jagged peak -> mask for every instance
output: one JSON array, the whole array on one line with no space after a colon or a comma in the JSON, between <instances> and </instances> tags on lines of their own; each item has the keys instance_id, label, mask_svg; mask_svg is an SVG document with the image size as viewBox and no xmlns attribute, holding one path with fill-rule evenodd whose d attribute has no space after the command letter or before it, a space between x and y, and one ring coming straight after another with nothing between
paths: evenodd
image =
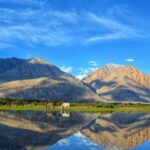
<instances>
[{"instance_id":1,"label":"jagged peak","mask_svg":"<svg viewBox=\"0 0 150 150\"><path fill-rule=\"evenodd\" d=\"M104 65L104 67L108 67L106 68L111 67L115 68L122 67L126 67L124 65L111 63L109 64Z\"/></svg>"},{"instance_id":2,"label":"jagged peak","mask_svg":"<svg viewBox=\"0 0 150 150\"><path fill-rule=\"evenodd\" d=\"M47 62L41 58L39 57L34 57L28 60L30 61L28 62L33 63L37 63L48 64L48 62Z\"/></svg>"},{"instance_id":3,"label":"jagged peak","mask_svg":"<svg viewBox=\"0 0 150 150\"><path fill-rule=\"evenodd\" d=\"M126 66L122 65L116 64L110 63L112 64L107 64L103 67L103 71L104 70L106 74L108 74L119 71L119 69L123 68L124 67Z\"/></svg>"}]
</instances>

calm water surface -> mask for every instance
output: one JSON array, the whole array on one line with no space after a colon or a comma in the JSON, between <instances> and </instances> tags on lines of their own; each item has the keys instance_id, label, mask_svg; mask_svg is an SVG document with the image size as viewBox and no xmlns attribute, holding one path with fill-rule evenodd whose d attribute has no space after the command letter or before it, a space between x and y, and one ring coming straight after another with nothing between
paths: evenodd
<instances>
[{"instance_id":1,"label":"calm water surface","mask_svg":"<svg viewBox=\"0 0 150 150\"><path fill-rule=\"evenodd\" d=\"M47 112L25 111L0 111L0 150L63 150L124 150L150 150L150 114L144 113L113 113L109 114L87 113L80 113L58 112Z\"/></svg>"}]
</instances>

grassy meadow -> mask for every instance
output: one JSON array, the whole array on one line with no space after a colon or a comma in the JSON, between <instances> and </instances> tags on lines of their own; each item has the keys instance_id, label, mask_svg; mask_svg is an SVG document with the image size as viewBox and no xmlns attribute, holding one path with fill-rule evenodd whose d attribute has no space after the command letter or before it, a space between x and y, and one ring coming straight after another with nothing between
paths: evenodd
<instances>
[{"instance_id":1,"label":"grassy meadow","mask_svg":"<svg viewBox=\"0 0 150 150\"><path fill-rule=\"evenodd\" d=\"M69 111L78 112L150 112L150 106L149 104L133 103L112 103L94 102L71 102L70 105ZM51 103L50 101L42 100L43 101L37 100L29 100L11 99L1 98L0 101L0 110L26 110L41 111L45 111L47 103ZM55 108L48 108L47 111L58 111L62 110L60 108L63 102L61 101L53 102L54 106L55 104Z\"/></svg>"}]
</instances>

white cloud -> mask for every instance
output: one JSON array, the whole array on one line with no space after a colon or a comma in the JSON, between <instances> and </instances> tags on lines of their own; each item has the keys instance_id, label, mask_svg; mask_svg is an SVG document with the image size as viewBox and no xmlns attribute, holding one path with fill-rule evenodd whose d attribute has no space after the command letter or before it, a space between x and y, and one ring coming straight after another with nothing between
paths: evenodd
<instances>
[{"instance_id":1,"label":"white cloud","mask_svg":"<svg viewBox=\"0 0 150 150\"><path fill-rule=\"evenodd\" d=\"M86 78L87 74L80 74L76 75L76 77L77 79L82 80L85 76Z\"/></svg>"},{"instance_id":2,"label":"white cloud","mask_svg":"<svg viewBox=\"0 0 150 150\"><path fill-rule=\"evenodd\" d=\"M94 66L98 66L97 62L93 60L92 60L88 62L89 65Z\"/></svg>"},{"instance_id":3,"label":"white cloud","mask_svg":"<svg viewBox=\"0 0 150 150\"><path fill-rule=\"evenodd\" d=\"M82 67L78 68L79 72L79 73L80 74L76 75L76 79L77 77L80 81L81 80L92 72L98 69L98 67L89 67L85 68Z\"/></svg>"},{"instance_id":4,"label":"white cloud","mask_svg":"<svg viewBox=\"0 0 150 150\"><path fill-rule=\"evenodd\" d=\"M63 139L59 141L58 144L63 145L70 145L70 143L69 139Z\"/></svg>"},{"instance_id":5,"label":"white cloud","mask_svg":"<svg viewBox=\"0 0 150 150\"><path fill-rule=\"evenodd\" d=\"M84 73L82 74L87 74L99 68L97 67L89 67L85 68L81 67L79 68L80 72Z\"/></svg>"},{"instance_id":6,"label":"white cloud","mask_svg":"<svg viewBox=\"0 0 150 150\"><path fill-rule=\"evenodd\" d=\"M68 73L70 73L73 69L73 67L69 66L62 66L60 69L65 72Z\"/></svg>"},{"instance_id":7,"label":"white cloud","mask_svg":"<svg viewBox=\"0 0 150 150\"><path fill-rule=\"evenodd\" d=\"M81 132L78 132L74 134L74 136L79 137L84 137Z\"/></svg>"},{"instance_id":8,"label":"white cloud","mask_svg":"<svg viewBox=\"0 0 150 150\"><path fill-rule=\"evenodd\" d=\"M127 58L129 59L125 59L125 61L129 62L133 62L136 61L132 58Z\"/></svg>"}]
</instances>

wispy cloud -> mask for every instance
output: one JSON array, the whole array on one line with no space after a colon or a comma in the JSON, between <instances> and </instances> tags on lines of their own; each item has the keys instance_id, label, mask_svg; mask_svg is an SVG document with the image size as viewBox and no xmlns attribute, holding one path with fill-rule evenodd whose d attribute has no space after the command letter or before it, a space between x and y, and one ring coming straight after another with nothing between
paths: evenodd
<instances>
[{"instance_id":1,"label":"wispy cloud","mask_svg":"<svg viewBox=\"0 0 150 150\"><path fill-rule=\"evenodd\" d=\"M100 25L104 25L102 26L106 27L110 29L117 30L127 30L131 31L132 29L125 25L121 24L121 23L110 18L107 18L103 16L99 16L93 13L89 12L87 12L87 15L89 19L90 20L94 22L99 24Z\"/></svg>"},{"instance_id":2,"label":"wispy cloud","mask_svg":"<svg viewBox=\"0 0 150 150\"><path fill-rule=\"evenodd\" d=\"M132 58L127 58L129 59L125 59L125 61L129 62L133 62L136 61Z\"/></svg>"},{"instance_id":3,"label":"wispy cloud","mask_svg":"<svg viewBox=\"0 0 150 150\"><path fill-rule=\"evenodd\" d=\"M12 45L16 42L20 42L29 46L37 46L40 44L47 46L72 45L76 44L81 45L88 44L92 44L96 42L129 38L134 38L145 37L144 33L140 32L141 28L140 29L132 27L132 23L128 24L120 21L120 20L104 14L102 15L88 11L88 10L84 11L76 10L77 9L69 10L61 10L52 8L49 4L48 1L36 0L0 0L0 3L11 4L15 5L17 7L9 7L9 5L5 5L5 7L0 7L0 21L1 19L0 26L0 42L4 42ZM121 16L122 14L117 13ZM122 17L126 19L123 15Z\"/></svg>"},{"instance_id":4,"label":"wispy cloud","mask_svg":"<svg viewBox=\"0 0 150 150\"><path fill-rule=\"evenodd\" d=\"M39 6L45 4L46 0L44 3L44 1L34 0L0 0L1 3L7 4L11 4L22 5L27 6L25 5L30 6Z\"/></svg>"},{"instance_id":5,"label":"wispy cloud","mask_svg":"<svg viewBox=\"0 0 150 150\"><path fill-rule=\"evenodd\" d=\"M0 40L2 41L4 40L8 42L21 41L28 44L28 45L32 45L41 44L49 46L54 46L62 44L68 43L71 39L68 33L67 34L67 30L62 24L61 26L60 17L62 21L63 20L69 20L73 21L73 18L71 13L69 17L69 13L65 14L56 11L54 12L50 11L45 13L43 12L36 11L30 10L25 10L19 13L18 11L8 10L10 11L2 10L7 13L1 13L4 15L0 16L1 17L4 17L5 14L7 19L7 24L5 19L5 23L7 26L0 25L0 32L2 33L0 36ZM15 17L19 18L21 21L16 23L15 18ZM36 18L40 18L40 17L44 18L45 16L45 19L41 19L39 23ZM71 17L70 18L70 19L67 18ZM52 19L56 18L55 19L55 20Z\"/></svg>"},{"instance_id":6,"label":"wispy cloud","mask_svg":"<svg viewBox=\"0 0 150 150\"><path fill-rule=\"evenodd\" d=\"M0 49L10 48L14 46L13 45L6 43L0 42Z\"/></svg>"},{"instance_id":7,"label":"wispy cloud","mask_svg":"<svg viewBox=\"0 0 150 150\"><path fill-rule=\"evenodd\" d=\"M70 73L73 69L73 67L69 66L62 66L60 69L65 72L68 73Z\"/></svg>"},{"instance_id":8,"label":"wispy cloud","mask_svg":"<svg viewBox=\"0 0 150 150\"><path fill-rule=\"evenodd\" d=\"M98 66L97 62L93 60L92 60L88 62L89 65L94 66Z\"/></svg>"},{"instance_id":9,"label":"wispy cloud","mask_svg":"<svg viewBox=\"0 0 150 150\"><path fill-rule=\"evenodd\" d=\"M41 8L37 9L35 9L31 7L26 7L20 10L21 9L14 8L16 9L10 8L1 8L0 6L0 20L1 18L0 27L0 41L4 41L9 43L13 43L16 41L20 41L25 44L30 45L35 45L40 44L48 46L55 46L68 43L71 42L72 38L70 35L70 32L67 26L67 24L71 23L72 24L76 23L78 19L78 15L74 12L54 10L50 8L45 7L45 4L41 3L40 4L35 0L33 1L31 0L26 1L28 2L24 1L25 5L27 3L31 3L35 6L41 6ZM23 3L23 1L20 1L14 0L13 3L18 4ZM6 3L6 1L0 0L0 2L2 2ZM8 4L12 1L7 1Z\"/></svg>"},{"instance_id":10,"label":"wispy cloud","mask_svg":"<svg viewBox=\"0 0 150 150\"><path fill-rule=\"evenodd\" d=\"M103 16L99 16L93 13L88 13L88 16L89 20L93 21L94 22L100 26L102 28L103 26L103 31L104 29L105 33L99 33L99 35L95 35L90 37L88 40L88 42L95 42L107 40L112 40L126 38L140 37L141 36L140 33L130 26L128 25L126 25L122 23L111 18L107 18Z\"/></svg>"}]
</instances>

